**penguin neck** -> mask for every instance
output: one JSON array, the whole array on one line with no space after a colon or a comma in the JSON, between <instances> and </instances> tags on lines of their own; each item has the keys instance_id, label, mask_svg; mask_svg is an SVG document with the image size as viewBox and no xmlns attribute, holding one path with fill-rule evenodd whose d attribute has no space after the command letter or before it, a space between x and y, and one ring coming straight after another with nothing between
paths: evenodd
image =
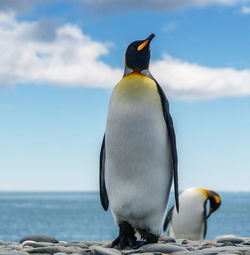
<instances>
[{"instance_id":1,"label":"penguin neck","mask_svg":"<svg viewBox=\"0 0 250 255\"><path fill-rule=\"evenodd\" d=\"M136 71L127 67L126 65L125 67L123 77L123 78L128 75L132 73L139 73L146 76L151 79L154 80L153 76L152 75L149 70L150 69L144 69L140 71Z\"/></svg>"}]
</instances>

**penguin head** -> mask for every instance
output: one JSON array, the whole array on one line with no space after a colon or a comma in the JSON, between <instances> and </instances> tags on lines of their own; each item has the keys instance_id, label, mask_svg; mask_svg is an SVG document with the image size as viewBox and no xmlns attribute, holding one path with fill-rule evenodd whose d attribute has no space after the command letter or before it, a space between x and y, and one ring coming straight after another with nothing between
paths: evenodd
<instances>
[{"instance_id":1,"label":"penguin head","mask_svg":"<svg viewBox=\"0 0 250 255\"><path fill-rule=\"evenodd\" d=\"M210 203L210 207L209 212L206 216L207 219L212 213L218 209L221 204L221 199L218 193L214 191L201 188L197 188L197 190L201 192L203 194L205 201L204 200L205 204L204 205L205 207L208 200Z\"/></svg>"},{"instance_id":2,"label":"penguin head","mask_svg":"<svg viewBox=\"0 0 250 255\"><path fill-rule=\"evenodd\" d=\"M148 68L149 64L150 56L150 43L153 38L156 35L152 34L149 37L144 40L140 40L132 42L128 47L125 54L125 63L126 67L135 71L139 72L143 70Z\"/></svg>"},{"instance_id":3,"label":"penguin head","mask_svg":"<svg viewBox=\"0 0 250 255\"><path fill-rule=\"evenodd\" d=\"M208 199L210 202L210 210L206 218L208 218L214 211L218 209L221 204L221 200L219 194L214 191L210 190L208 190L209 196L208 195Z\"/></svg>"}]
</instances>

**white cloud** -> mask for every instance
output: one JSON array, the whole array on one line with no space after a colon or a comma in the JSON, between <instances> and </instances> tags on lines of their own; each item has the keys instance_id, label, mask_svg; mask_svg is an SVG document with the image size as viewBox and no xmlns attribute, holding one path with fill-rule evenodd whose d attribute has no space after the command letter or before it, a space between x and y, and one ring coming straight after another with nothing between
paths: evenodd
<instances>
[{"instance_id":1,"label":"white cloud","mask_svg":"<svg viewBox=\"0 0 250 255\"><path fill-rule=\"evenodd\" d=\"M246 6L243 6L241 10L242 13L245 14L250 14L250 7Z\"/></svg>"},{"instance_id":2,"label":"white cloud","mask_svg":"<svg viewBox=\"0 0 250 255\"><path fill-rule=\"evenodd\" d=\"M17 21L14 14L4 14L3 12L0 16L0 46L1 50L0 67L0 86L7 85L24 83L37 84L46 84L58 86L72 86L112 88L119 81L122 76L122 69L113 67L100 60L101 55L108 54L109 48L108 44L98 42L93 40L82 32L76 25L68 24L58 27L54 27L47 23ZM162 59L151 63L151 67L152 73L163 87L169 97L187 100L208 99L231 96L241 96L250 95L250 70L236 70L232 68L210 68L187 62L176 59L168 55L164 55ZM47 34L43 30L49 31Z\"/></svg>"},{"instance_id":3,"label":"white cloud","mask_svg":"<svg viewBox=\"0 0 250 255\"><path fill-rule=\"evenodd\" d=\"M210 99L222 97L241 96L250 95L250 70L236 70L232 68L212 68L201 66L197 64L193 64L173 58L167 55L164 55L162 60L156 61L152 63L152 73L161 85L162 85L169 96L180 99L191 100Z\"/></svg>"},{"instance_id":4,"label":"white cloud","mask_svg":"<svg viewBox=\"0 0 250 255\"><path fill-rule=\"evenodd\" d=\"M83 34L81 30L76 26L69 24L59 27L54 30L49 32L49 36L41 30L46 29L43 25L37 22L18 22L15 18L14 14L8 14L0 13L0 46L1 50L0 67L0 85L4 85L20 83L29 83L74 86L83 86L106 87L114 83L114 80L118 80L121 76L122 71L111 67L100 60L99 57L108 53L108 44L106 44L94 41L89 37ZM44 37L40 36L44 33Z\"/></svg>"}]
</instances>

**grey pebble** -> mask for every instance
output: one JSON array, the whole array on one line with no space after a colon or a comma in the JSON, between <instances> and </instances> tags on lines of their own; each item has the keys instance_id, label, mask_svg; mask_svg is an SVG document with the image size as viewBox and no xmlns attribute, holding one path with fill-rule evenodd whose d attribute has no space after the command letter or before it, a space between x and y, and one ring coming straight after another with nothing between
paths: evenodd
<instances>
[{"instance_id":1,"label":"grey pebble","mask_svg":"<svg viewBox=\"0 0 250 255\"><path fill-rule=\"evenodd\" d=\"M4 250L1 249L0 251L0 255L30 255L28 253L23 251L10 250L6 250L2 249Z\"/></svg>"},{"instance_id":2,"label":"grey pebble","mask_svg":"<svg viewBox=\"0 0 250 255\"><path fill-rule=\"evenodd\" d=\"M168 253L180 251L187 251L187 249L171 244L160 244L156 243L154 244L148 244L140 247L139 250L141 250L145 252L157 252Z\"/></svg>"},{"instance_id":3,"label":"grey pebble","mask_svg":"<svg viewBox=\"0 0 250 255\"><path fill-rule=\"evenodd\" d=\"M113 248L105 248L100 246L96 246L92 248L94 249L92 250L94 250L96 254L101 255L121 255L121 252Z\"/></svg>"},{"instance_id":4,"label":"grey pebble","mask_svg":"<svg viewBox=\"0 0 250 255\"><path fill-rule=\"evenodd\" d=\"M100 246L106 242L108 241L106 240L102 241L98 241L100 242L96 241L86 241L80 242L83 244L87 245L88 246L99 245Z\"/></svg>"},{"instance_id":5,"label":"grey pebble","mask_svg":"<svg viewBox=\"0 0 250 255\"><path fill-rule=\"evenodd\" d=\"M243 241L245 240L237 236L230 235L226 235L224 236L220 236L215 239L217 241L215 242L222 243L228 243L237 244L245 242Z\"/></svg>"},{"instance_id":6,"label":"grey pebble","mask_svg":"<svg viewBox=\"0 0 250 255\"><path fill-rule=\"evenodd\" d=\"M150 252L146 252L144 253L132 253L130 254L137 255L161 255L161 253L160 252L148 253Z\"/></svg>"},{"instance_id":7,"label":"grey pebble","mask_svg":"<svg viewBox=\"0 0 250 255\"><path fill-rule=\"evenodd\" d=\"M38 253L46 253L53 254L59 252L63 252L69 254L73 253L72 250L66 247L60 246L49 246L47 247L42 247L27 249L26 251L29 253L33 253L31 254Z\"/></svg>"},{"instance_id":8,"label":"grey pebble","mask_svg":"<svg viewBox=\"0 0 250 255\"><path fill-rule=\"evenodd\" d=\"M22 246L24 247L29 246L34 248L41 247L53 246L57 244L54 244L46 242L39 242L27 240L27 241L22 242Z\"/></svg>"},{"instance_id":9,"label":"grey pebble","mask_svg":"<svg viewBox=\"0 0 250 255\"><path fill-rule=\"evenodd\" d=\"M161 237L160 235L159 241L163 241L169 243L169 242L174 243L176 243L176 239L172 237L164 235L162 235Z\"/></svg>"},{"instance_id":10,"label":"grey pebble","mask_svg":"<svg viewBox=\"0 0 250 255\"><path fill-rule=\"evenodd\" d=\"M226 252L235 253L235 251L237 255L237 252L245 252L250 251L250 247L248 248L249 247L244 247L240 246L242 247L228 246L225 246L221 247L217 247L207 248L199 251L203 254L208 254L206 255Z\"/></svg>"},{"instance_id":11,"label":"grey pebble","mask_svg":"<svg viewBox=\"0 0 250 255\"><path fill-rule=\"evenodd\" d=\"M52 255L49 253L35 253L32 255Z\"/></svg>"},{"instance_id":12,"label":"grey pebble","mask_svg":"<svg viewBox=\"0 0 250 255\"><path fill-rule=\"evenodd\" d=\"M173 255L186 255L184 254L193 255L202 255L202 253L198 253L197 251L193 252L187 251L180 251L171 253Z\"/></svg>"},{"instance_id":13,"label":"grey pebble","mask_svg":"<svg viewBox=\"0 0 250 255\"><path fill-rule=\"evenodd\" d=\"M64 244L62 244L62 246L69 247L69 246L74 247L72 246L76 247L79 247L84 249L88 248L88 246L82 242L67 242Z\"/></svg>"},{"instance_id":14,"label":"grey pebble","mask_svg":"<svg viewBox=\"0 0 250 255\"><path fill-rule=\"evenodd\" d=\"M104 244L100 245L105 248L111 248L112 244L112 241L107 241L109 242L105 242Z\"/></svg>"},{"instance_id":15,"label":"grey pebble","mask_svg":"<svg viewBox=\"0 0 250 255\"><path fill-rule=\"evenodd\" d=\"M29 241L27 240L31 241L42 242L54 243L58 243L58 240L57 240L53 237L46 235L30 235L28 236L27 236L21 239L20 242L21 243L25 242L23 241Z\"/></svg>"},{"instance_id":16,"label":"grey pebble","mask_svg":"<svg viewBox=\"0 0 250 255\"><path fill-rule=\"evenodd\" d=\"M5 247L7 247L12 250L21 250L22 248L23 247L19 244L10 244Z\"/></svg>"}]
</instances>

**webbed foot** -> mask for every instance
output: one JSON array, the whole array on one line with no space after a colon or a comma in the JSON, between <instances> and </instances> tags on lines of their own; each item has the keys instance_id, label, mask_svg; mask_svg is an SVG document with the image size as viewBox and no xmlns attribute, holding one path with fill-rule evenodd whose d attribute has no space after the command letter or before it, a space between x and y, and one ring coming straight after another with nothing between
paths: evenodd
<instances>
[{"instance_id":1,"label":"webbed foot","mask_svg":"<svg viewBox=\"0 0 250 255\"><path fill-rule=\"evenodd\" d=\"M133 247L136 246L136 241L135 232L131 225L127 222L124 222L119 224L119 235L112 243L111 247L114 247L115 245L119 245L119 248L122 249L126 247L127 246Z\"/></svg>"},{"instance_id":2,"label":"webbed foot","mask_svg":"<svg viewBox=\"0 0 250 255\"><path fill-rule=\"evenodd\" d=\"M157 243L159 238L159 237L151 233L150 233L146 230L140 230L139 232L142 238L142 239L146 240L146 244L155 243Z\"/></svg>"}]
</instances>

